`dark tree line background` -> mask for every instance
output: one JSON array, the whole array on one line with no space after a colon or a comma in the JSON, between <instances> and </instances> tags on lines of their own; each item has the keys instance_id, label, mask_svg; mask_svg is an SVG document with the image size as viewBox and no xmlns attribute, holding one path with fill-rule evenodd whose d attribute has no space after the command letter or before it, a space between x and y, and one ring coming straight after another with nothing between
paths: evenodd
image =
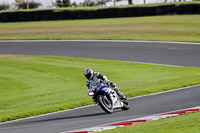
<instances>
[{"instance_id":1,"label":"dark tree line background","mask_svg":"<svg viewBox=\"0 0 200 133\"><path fill-rule=\"evenodd\" d=\"M82 3L78 3L77 5L76 1L72 3L71 2L70 0L53 0L53 2L51 2L53 8L54 7L60 7L58 8L67 7L75 7L80 6L78 7L87 6L94 6L92 7L99 6L97 7L105 6L109 2L113 2L114 7L116 3L116 2L123 1L125 0L84 0L84 2ZM36 2L33 0L29 0L31 1L27 3L28 0L16 0L16 2L11 5L3 3L0 3L0 11L5 10L9 10L12 5L14 5L15 8L13 9L36 9L42 5L40 2ZM174 1L168 0L163 0L161 1L165 3L168 2L184 2L187 0L172 0ZM128 0L128 3L126 4L130 5L134 4L134 0ZM140 0L145 4L147 0ZM192 0L195 1L200 1L200 0Z\"/></svg>"}]
</instances>

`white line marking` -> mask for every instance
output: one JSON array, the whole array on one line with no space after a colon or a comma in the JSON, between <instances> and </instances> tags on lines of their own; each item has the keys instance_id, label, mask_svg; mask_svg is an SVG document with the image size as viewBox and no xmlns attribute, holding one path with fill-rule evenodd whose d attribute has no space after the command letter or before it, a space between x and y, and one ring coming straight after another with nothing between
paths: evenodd
<instances>
[{"instance_id":1,"label":"white line marking","mask_svg":"<svg viewBox=\"0 0 200 133\"><path fill-rule=\"evenodd\" d=\"M132 40L0 40L0 42L119 42L124 43L122 42L127 43L160 43L175 44L184 44L188 45L186 44L191 45L191 44L194 45L200 45L200 43L196 42L198 43L192 42L181 42L165 41L148 41Z\"/></svg>"},{"instance_id":2,"label":"white line marking","mask_svg":"<svg viewBox=\"0 0 200 133\"><path fill-rule=\"evenodd\" d=\"M138 96L130 98L127 99L134 99L144 97L157 95L171 92L185 90L183 89L188 89L196 87L200 87L200 84L198 84L196 85L191 86L180 88L174 89L172 90L164 91L156 93L147 94L147 95Z\"/></svg>"},{"instance_id":3,"label":"white line marking","mask_svg":"<svg viewBox=\"0 0 200 133\"><path fill-rule=\"evenodd\" d=\"M163 64L151 63L143 62L131 61L117 60L118 61L128 62L133 63L139 63L143 64L156 65L168 66L173 67L186 67L188 66L183 66L173 65Z\"/></svg>"}]
</instances>

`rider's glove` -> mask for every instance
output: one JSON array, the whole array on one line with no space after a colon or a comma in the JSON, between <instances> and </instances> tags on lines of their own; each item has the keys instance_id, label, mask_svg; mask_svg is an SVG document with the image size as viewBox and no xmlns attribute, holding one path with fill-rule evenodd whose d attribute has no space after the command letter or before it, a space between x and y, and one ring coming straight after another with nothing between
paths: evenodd
<instances>
[{"instance_id":1,"label":"rider's glove","mask_svg":"<svg viewBox=\"0 0 200 133\"><path fill-rule=\"evenodd\" d=\"M117 87L116 86L116 83L112 82L110 82L110 86L113 88Z\"/></svg>"},{"instance_id":2,"label":"rider's glove","mask_svg":"<svg viewBox=\"0 0 200 133\"><path fill-rule=\"evenodd\" d=\"M104 79L103 84L108 85L109 85L109 80L105 80Z\"/></svg>"}]
</instances>

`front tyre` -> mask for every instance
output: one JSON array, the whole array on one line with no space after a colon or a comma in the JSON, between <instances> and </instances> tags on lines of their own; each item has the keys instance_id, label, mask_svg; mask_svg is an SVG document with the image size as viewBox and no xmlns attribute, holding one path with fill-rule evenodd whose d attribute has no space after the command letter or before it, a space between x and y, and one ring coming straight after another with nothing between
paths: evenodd
<instances>
[{"instance_id":1,"label":"front tyre","mask_svg":"<svg viewBox=\"0 0 200 133\"><path fill-rule=\"evenodd\" d=\"M120 109L124 110L128 110L130 108L129 104L127 100L122 101L123 103L123 107Z\"/></svg>"},{"instance_id":2,"label":"front tyre","mask_svg":"<svg viewBox=\"0 0 200 133\"><path fill-rule=\"evenodd\" d=\"M102 96L98 95L97 100L102 109L107 113L109 113L109 114L113 112L112 104L111 99L106 96L108 98L104 99Z\"/></svg>"}]
</instances>

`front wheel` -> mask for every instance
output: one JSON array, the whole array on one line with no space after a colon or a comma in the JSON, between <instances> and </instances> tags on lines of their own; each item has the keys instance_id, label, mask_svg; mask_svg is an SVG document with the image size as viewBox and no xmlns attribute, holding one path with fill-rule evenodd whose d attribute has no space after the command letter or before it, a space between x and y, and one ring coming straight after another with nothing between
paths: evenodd
<instances>
[{"instance_id":1,"label":"front wheel","mask_svg":"<svg viewBox=\"0 0 200 133\"><path fill-rule=\"evenodd\" d=\"M97 100L102 109L107 113L112 113L113 111L111 99L109 97L105 96L106 98L105 100L102 96L98 95Z\"/></svg>"},{"instance_id":2,"label":"front wheel","mask_svg":"<svg viewBox=\"0 0 200 133\"><path fill-rule=\"evenodd\" d=\"M124 110L128 110L130 108L129 104L127 100L122 101L123 103L123 107L120 109Z\"/></svg>"}]
</instances>

